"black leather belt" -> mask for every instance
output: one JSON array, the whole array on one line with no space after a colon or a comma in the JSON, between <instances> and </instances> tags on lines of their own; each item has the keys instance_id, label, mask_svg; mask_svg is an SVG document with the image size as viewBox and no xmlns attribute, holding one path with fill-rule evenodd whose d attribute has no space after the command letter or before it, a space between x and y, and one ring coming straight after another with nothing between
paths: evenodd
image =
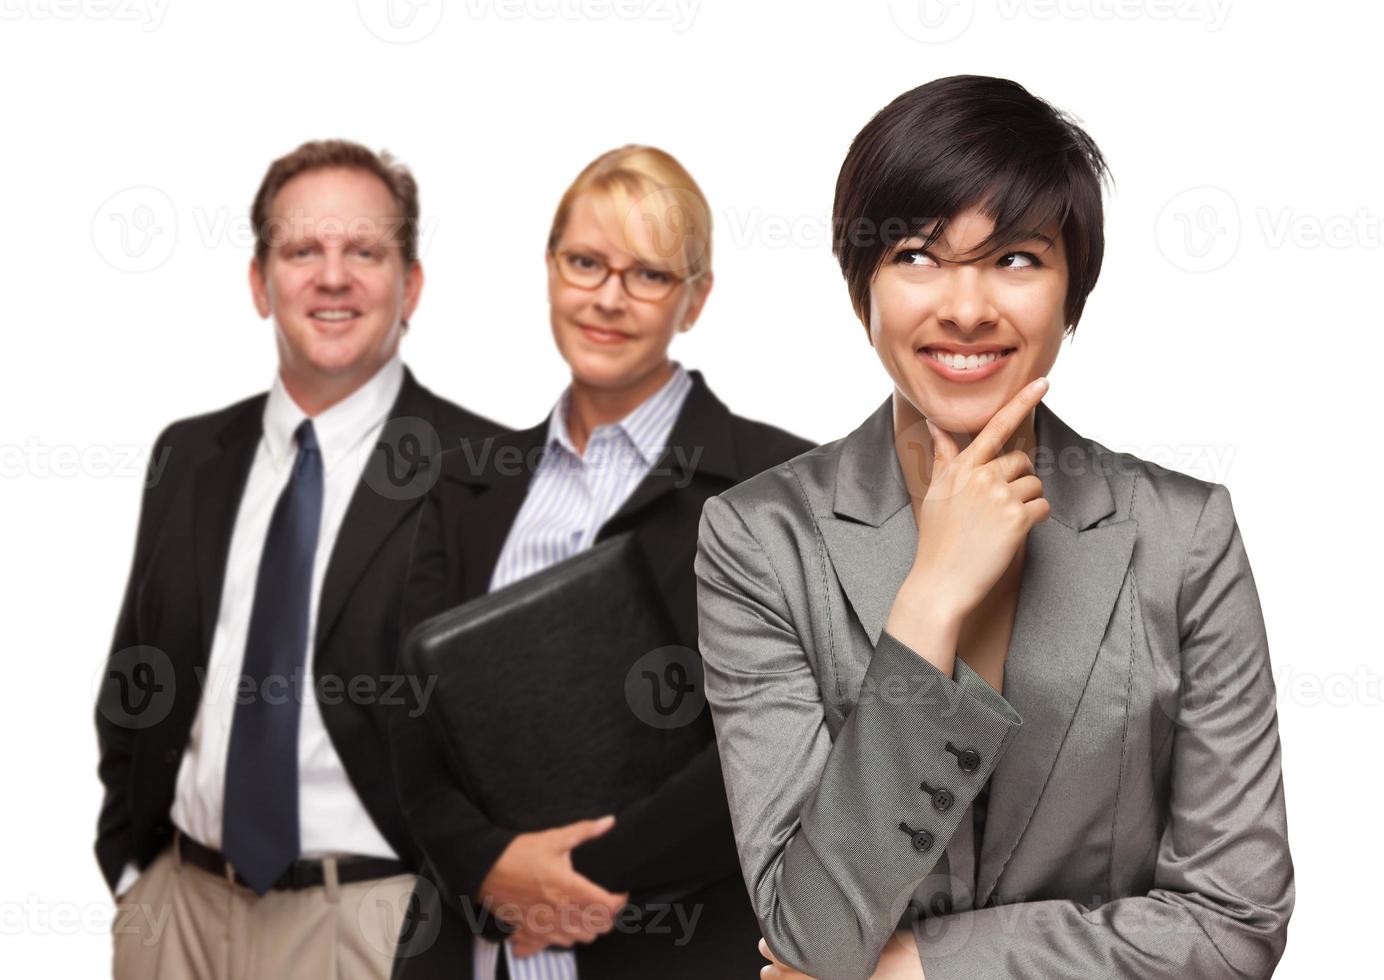
<instances>
[{"instance_id":1,"label":"black leather belt","mask_svg":"<svg viewBox=\"0 0 1384 980\"><path fill-rule=\"evenodd\" d=\"M400 861L375 857L347 856L336 859L338 884L346 884L366 880L389 877L406 873L410 870ZM181 860L218 876L225 877L228 863L224 855L219 851L205 846L183 834L178 834L178 847ZM271 887L278 890L296 890L324 885L326 877L322 860L301 859L294 862ZM247 885L238 872L235 876L236 884Z\"/></svg>"}]
</instances>

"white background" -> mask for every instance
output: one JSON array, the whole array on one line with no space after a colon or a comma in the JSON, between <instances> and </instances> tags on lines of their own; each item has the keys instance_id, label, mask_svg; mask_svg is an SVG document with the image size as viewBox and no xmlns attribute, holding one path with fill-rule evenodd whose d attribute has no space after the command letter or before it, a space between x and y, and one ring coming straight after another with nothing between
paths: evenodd
<instances>
[{"instance_id":1,"label":"white background","mask_svg":"<svg viewBox=\"0 0 1384 980\"><path fill-rule=\"evenodd\" d=\"M1356 975L1377 969L1380 738L1379 575L1380 272L1384 223L1378 68L1384 16L1376 5L1225 0L915 0L836 3L705 0L479 0L386 7L384 1L195 3L190 0L0 0L4 223L0 231L5 346L0 442L6 654L0 842L0 955L5 975L100 976L108 971L110 904L91 851L99 799L91 702L127 571L148 444L168 420L220 407L268 386L274 367L270 327L254 315L246 285L249 203L267 162L308 138L344 136L396 152L421 182L427 286L404 353L425 385L514 427L539 422L566 378L549 336L542 251L552 209L567 182L595 154L626 142L651 142L677 155L703 186L715 213L715 289L699 325L672 348L735 410L825 441L845 434L889 393L888 381L851 310L826 234L835 176L851 137L893 96L931 78L962 72L1007 75L1083 120L1114 168L1105 270L1076 336L1055 367L1048 402L1075 429L1106 444L1229 485L1264 607L1277 685L1297 901L1281 977Z\"/></svg>"}]
</instances>

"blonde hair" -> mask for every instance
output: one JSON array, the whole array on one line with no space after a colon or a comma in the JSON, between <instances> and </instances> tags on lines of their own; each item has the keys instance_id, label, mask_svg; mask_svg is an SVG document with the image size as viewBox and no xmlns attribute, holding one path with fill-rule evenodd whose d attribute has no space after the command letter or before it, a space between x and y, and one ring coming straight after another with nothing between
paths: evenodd
<instances>
[{"instance_id":1,"label":"blonde hair","mask_svg":"<svg viewBox=\"0 0 1384 980\"><path fill-rule=\"evenodd\" d=\"M547 245L550 254L555 251L577 198L588 193L602 223L641 261L688 278L709 274L711 266L711 212L700 187L672 155L651 146L627 145L602 154L586 166L565 191L554 214ZM647 228L654 252L648 255L644 236L630 234L636 222Z\"/></svg>"}]
</instances>

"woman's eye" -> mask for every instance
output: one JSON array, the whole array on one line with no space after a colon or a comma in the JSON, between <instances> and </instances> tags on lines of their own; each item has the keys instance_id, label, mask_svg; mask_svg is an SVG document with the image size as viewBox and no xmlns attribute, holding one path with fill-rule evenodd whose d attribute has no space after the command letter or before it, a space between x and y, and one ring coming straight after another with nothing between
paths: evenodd
<instances>
[{"instance_id":1,"label":"woman's eye","mask_svg":"<svg viewBox=\"0 0 1384 980\"><path fill-rule=\"evenodd\" d=\"M921 249L912 248L903 250L896 254L894 261L899 264L921 267L938 267L938 262Z\"/></svg>"},{"instance_id":2,"label":"woman's eye","mask_svg":"<svg viewBox=\"0 0 1384 980\"><path fill-rule=\"evenodd\" d=\"M662 271L653 269L641 268L639 271L639 276L646 281L652 284L664 284L668 282L669 278L668 274Z\"/></svg>"},{"instance_id":3,"label":"woman's eye","mask_svg":"<svg viewBox=\"0 0 1384 980\"><path fill-rule=\"evenodd\" d=\"M1036 268L1041 267L1041 263L1033 253L1022 251L1005 254L998 262L1000 268Z\"/></svg>"},{"instance_id":4,"label":"woman's eye","mask_svg":"<svg viewBox=\"0 0 1384 980\"><path fill-rule=\"evenodd\" d=\"M569 254L567 258L570 265L578 269L584 270L588 271L597 267L598 263L592 258L588 256L577 254Z\"/></svg>"}]
</instances>

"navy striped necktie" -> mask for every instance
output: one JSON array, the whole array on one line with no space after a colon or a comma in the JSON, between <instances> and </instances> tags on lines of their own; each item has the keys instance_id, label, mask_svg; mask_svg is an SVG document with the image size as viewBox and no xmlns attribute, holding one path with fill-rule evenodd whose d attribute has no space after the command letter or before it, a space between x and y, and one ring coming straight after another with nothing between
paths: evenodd
<instances>
[{"instance_id":1,"label":"navy striped necktie","mask_svg":"<svg viewBox=\"0 0 1384 980\"><path fill-rule=\"evenodd\" d=\"M298 741L302 672L307 652L312 575L322 509L323 469L321 454L310 418L294 431L298 449L292 472L275 505L260 559L242 671L228 749L223 814L223 853L256 894L264 895L300 855Z\"/></svg>"}]
</instances>

